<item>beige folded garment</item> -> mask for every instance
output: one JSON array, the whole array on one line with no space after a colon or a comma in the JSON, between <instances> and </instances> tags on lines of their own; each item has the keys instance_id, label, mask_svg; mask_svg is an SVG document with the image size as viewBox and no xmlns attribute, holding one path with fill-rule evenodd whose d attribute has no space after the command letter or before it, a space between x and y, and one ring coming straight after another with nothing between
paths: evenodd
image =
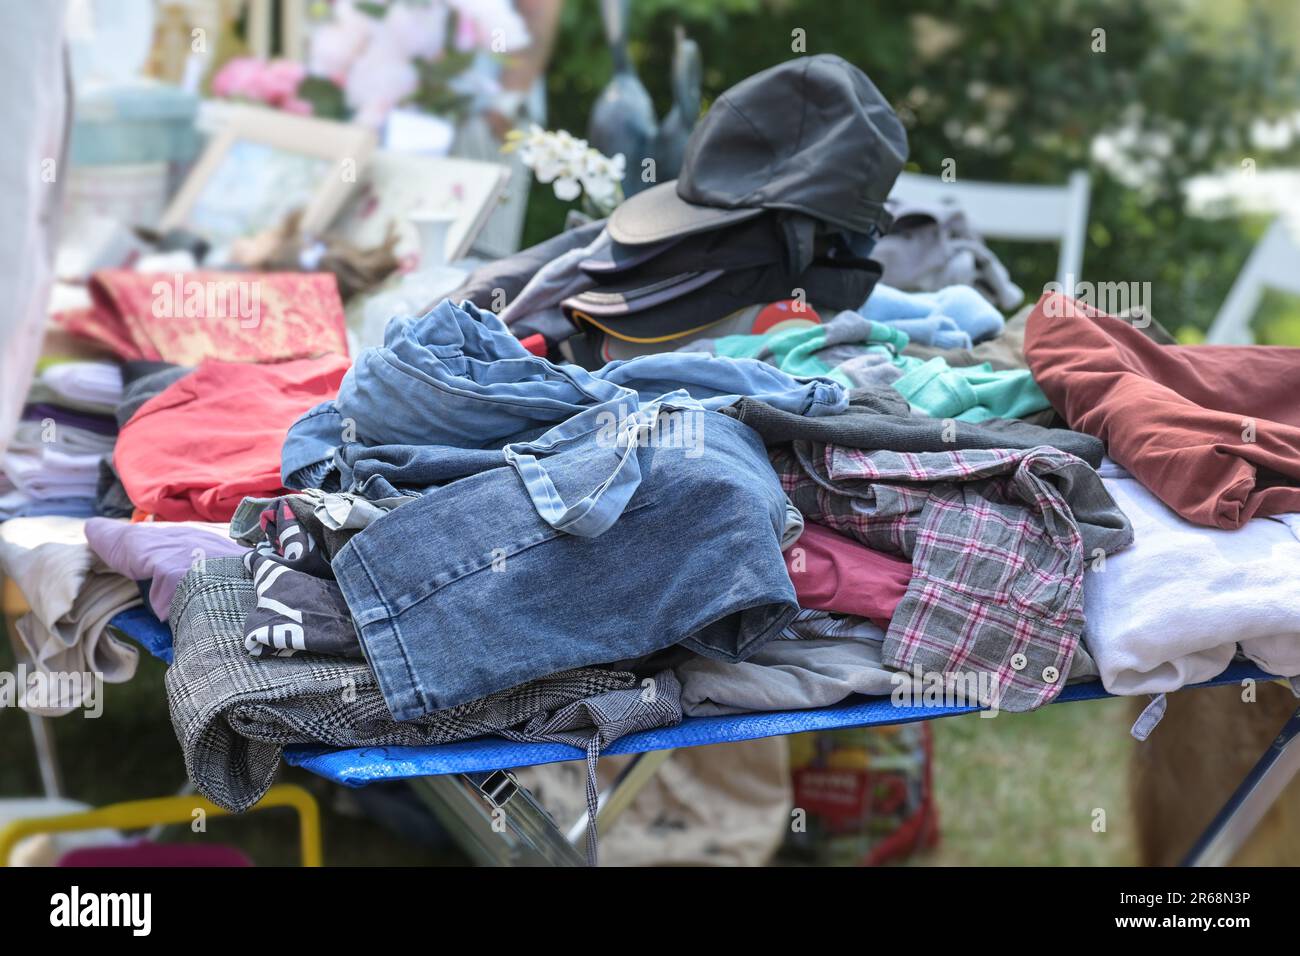
<instances>
[{"instance_id":1,"label":"beige folded garment","mask_svg":"<svg viewBox=\"0 0 1300 956\"><path fill-rule=\"evenodd\" d=\"M15 623L19 658L34 674L28 674L26 710L47 716L59 716L84 706L95 707L100 683L123 683L135 675L139 651L106 631L109 620L118 613L143 603L136 583L109 570L89 548L84 533L85 519L53 516L12 519L0 525L0 571L19 588L31 609Z\"/></svg>"}]
</instances>

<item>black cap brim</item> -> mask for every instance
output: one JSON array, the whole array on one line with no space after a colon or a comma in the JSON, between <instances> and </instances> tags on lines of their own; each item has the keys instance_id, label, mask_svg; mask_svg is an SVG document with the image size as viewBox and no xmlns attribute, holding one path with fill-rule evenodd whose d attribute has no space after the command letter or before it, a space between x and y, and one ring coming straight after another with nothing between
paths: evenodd
<instances>
[{"instance_id":1,"label":"black cap brim","mask_svg":"<svg viewBox=\"0 0 1300 956\"><path fill-rule=\"evenodd\" d=\"M675 179L631 196L617 207L608 220L607 227L611 237L617 242L626 245L637 245L652 243L712 230L753 218L763 213L762 207L732 209L688 203L677 195Z\"/></svg>"},{"instance_id":2,"label":"black cap brim","mask_svg":"<svg viewBox=\"0 0 1300 956\"><path fill-rule=\"evenodd\" d=\"M567 317L576 324L587 323L623 340L645 343L668 341L685 333L681 323L681 310L665 307L716 281L724 273L715 270L648 280L631 280L615 285L603 285L568 298L560 304ZM701 327L711 323L699 322Z\"/></svg>"},{"instance_id":3,"label":"black cap brim","mask_svg":"<svg viewBox=\"0 0 1300 956\"><path fill-rule=\"evenodd\" d=\"M677 244L676 240L632 246L626 246L616 241L607 242L603 249L591 258L585 259L579 263L579 268L591 276L603 281L639 267Z\"/></svg>"}]
</instances>

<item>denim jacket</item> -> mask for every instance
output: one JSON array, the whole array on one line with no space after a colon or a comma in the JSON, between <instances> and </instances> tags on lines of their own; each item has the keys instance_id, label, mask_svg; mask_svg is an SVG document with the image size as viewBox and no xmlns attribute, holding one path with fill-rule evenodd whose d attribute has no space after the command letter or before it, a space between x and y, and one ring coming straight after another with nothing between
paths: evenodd
<instances>
[{"instance_id":1,"label":"denim jacket","mask_svg":"<svg viewBox=\"0 0 1300 956\"><path fill-rule=\"evenodd\" d=\"M847 409L847 393L839 384L821 378L798 380L762 362L718 359L705 354L667 353L614 362L593 373L569 364L557 365L528 352L493 313L445 300L423 318L395 318L387 327L384 347L363 351L343 380L337 400L314 407L290 427L283 449L282 474L286 487L359 490L351 467L365 454L350 446L404 446L421 450L420 463L426 471L448 457L459 466L467 460L464 450L494 450L519 473L540 515L558 529L590 537L608 528L639 483L638 446L665 409L683 411L721 408L747 395L779 408L805 415L837 414ZM555 450L603 426L622 450L605 470L591 471L588 491L568 501L557 498L545 459ZM389 460L380 494L389 495L395 488L427 485L417 470L406 474ZM483 456L471 456L470 474L482 469Z\"/></svg>"}]
</instances>

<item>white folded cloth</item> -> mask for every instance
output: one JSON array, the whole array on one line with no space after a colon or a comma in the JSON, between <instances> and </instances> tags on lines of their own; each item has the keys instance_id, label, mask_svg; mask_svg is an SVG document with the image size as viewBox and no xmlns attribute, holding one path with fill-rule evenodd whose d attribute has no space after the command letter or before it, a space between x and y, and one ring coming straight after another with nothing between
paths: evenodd
<instances>
[{"instance_id":1,"label":"white folded cloth","mask_svg":"<svg viewBox=\"0 0 1300 956\"><path fill-rule=\"evenodd\" d=\"M1252 519L1238 530L1227 531L1195 525L1183 520L1120 467L1108 461L1100 469L1107 489L1133 524L1135 545L1108 558L1085 573L1085 640L1096 661L1105 688L1112 693L1128 695L1163 693L1217 676L1232 660L1237 649L1267 672L1288 678L1300 673L1300 516Z\"/></svg>"},{"instance_id":2,"label":"white folded cloth","mask_svg":"<svg viewBox=\"0 0 1300 956\"><path fill-rule=\"evenodd\" d=\"M58 397L78 404L99 406L111 413L121 401L123 389L121 368L117 363L90 361L70 361L51 365L38 378Z\"/></svg>"},{"instance_id":3,"label":"white folded cloth","mask_svg":"<svg viewBox=\"0 0 1300 956\"><path fill-rule=\"evenodd\" d=\"M55 424L48 428L37 421L24 421L19 424L7 453L0 460L0 519L17 511L22 504L33 501L63 498L95 498L101 459L112 452L116 438L73 426Z\"/></svg>"}]
</instances>

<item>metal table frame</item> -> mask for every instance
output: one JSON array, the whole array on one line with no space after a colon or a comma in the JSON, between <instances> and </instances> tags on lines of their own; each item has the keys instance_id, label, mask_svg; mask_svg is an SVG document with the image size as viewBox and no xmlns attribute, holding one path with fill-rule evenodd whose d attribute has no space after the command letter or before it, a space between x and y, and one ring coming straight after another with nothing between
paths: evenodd
<instances>
[{"instance_id":1,"label":"metal table frame","mask_svg":"<svg viewBox=\"0 0 1300 956\"><path fill-rule=\"evenodd\" d=\"M410 778L409 782L476 863L494 866L532 865L585 866L586 813L566 829L557 823L507 769L488 773L435 775ZM1184 859L1182 866L1203 867L1228 865L1290 782L1300 773L1300 710L1299 706ZM596 825L603 831L626 809L673 751L663 750L637 754L609 789L601 794Z\"/></svg>"},{"instance_id":2,"label":"metal table frame","mask_svg":"<svg viewBox=\"0 0 1300 956\"><path fill-rule=\"evenodd\" d=\"M478 864L492 866L586 866L587 815L585 811L568 829L561 827L507 769L487 773L435 775L411 778L408 783L468 855ZM607 829L628 806L674 751L662 750L637 754L609 788L600 794L596 820L598 829Z\"/></svg>"},{"instance_id":3,"label":"metal table frame","mask_svg":"<svg viewBox=\"0 0 1300 956\"><path fill-rule=\"evenodd\" d=\"M1264 815L1300 770L1300 707L1298 707L1245 778L1184 859L1182 866L1227 866L1255 829Z\"/></svg>"},{"instance_id":4,"label":"metal table frame","mask_svg":"<svg viewBox=\"0 0 1300 956\"><path fill-rule=\"evenodd\" d=\"M559 825L517 780L508 768L490 771L417 776L407 778L419 796L474 861L486 865L586 865L587 813L566 827ZM1297 708L1182 862L1187 866L1220 866L1229 863L1288 784L1300 773L1300 707ZM674 751L670 748L638 753L609 788L598 797L597 828L609 828ZM28 714L45 796L61 796L61 777L51 725L45 718Z\"/></svg>"}]
</instances>

